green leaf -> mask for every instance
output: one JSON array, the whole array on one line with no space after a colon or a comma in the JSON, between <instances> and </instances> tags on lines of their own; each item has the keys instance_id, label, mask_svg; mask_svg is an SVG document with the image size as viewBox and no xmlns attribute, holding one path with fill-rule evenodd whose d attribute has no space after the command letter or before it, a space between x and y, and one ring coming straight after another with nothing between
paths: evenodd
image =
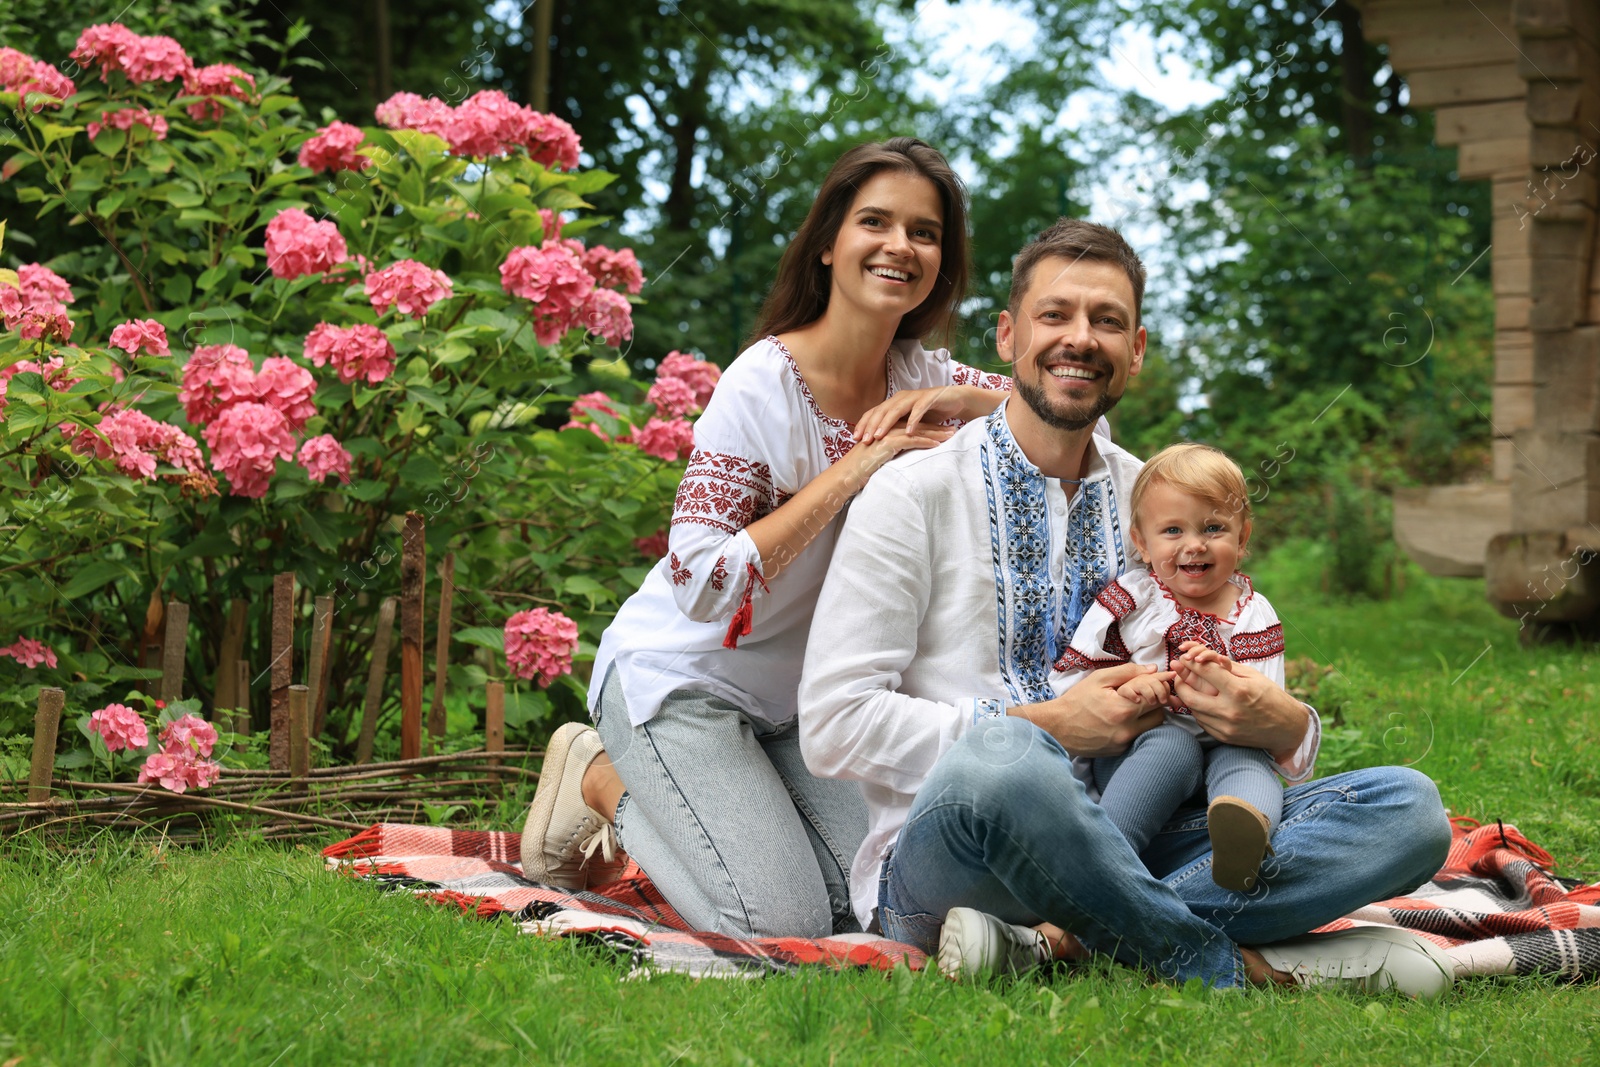
<instances>
[{"instance_id":1,"label":"green leaf","mask_svg":"<svg viewBox=\"0 0 1600 1067\"><path fill-rule=\"evenodd\" d=\"M523 690L519 688L508 691L505 695L505 722L507 727L514 729L544 720L550 715L552 708L549 697L546 693L535 689Z\"/></svg>"},{"instance_id":2,"label":"green leaf","mask_svg":"<svg viewBox=\"0 0 1600 1067\"><path fill-rule=\"evenodd\" d=\"M615 597L611 590L594 580L582 575L569 575L561 584L563 591L571 595L588 598L591 602L598 601L613 601Z\"/></svg>"},{"instance_id":3,"label":"green leaf","mask_svg":"<svg viewBox=\"0 0 1600 1067\"><path fill-rule=\"evenodd\" d=\"M571 181L565 183L562 187L576 194L585 195L602 190L617 180L617 175L602 170L591 170L573 176Z\"/></svg>"},{"instance_id":4,"label":"green leaf","mask_svg":"<svg viewBox=\"0 0 1600 1067\"><path fill-rule=\"evenodd\" d=\"M43 123L40 131L45 147L61 140L71 138L86 128L82 126L68 126L49 123Z\"/></svg>"},{"instance_id":5,"label":"green leaf","mask_svg":"<svg viewBox=\"0 0 1600 1067\"><path fill-rule=\"evenodd\" d=\"M211 222L222 223L226 221L221 215L208 209L200 208L194 208L181 211L178 217L179 222Z\"/></svg>"},{"instance_id":6,"label":"green leaf","mask_svg":"<svg viewBox=\"0 0 1600 1067\"><path fill-rule=\"evenodd\" d=\"M491 627L468 627L454 631L452 637L455 641L500 652L504 652L504 633L502 629Z\"/></svg>"},{"instance_id":7,"label":"green leaf","mask_svg":"<svg viewBox=\"0 0 1600 1067\"><path fill-rule=\"evenodd\" d=\"M116 212L124 202L127 194L120 190L111 193L102 198L95 207L95 213L103 218L108 218Z\"/></svg>"},{"instance_id":8,"label":"green leaf","mask_svg":"<svg viewBox=\"0 0 1600 1067\"><path fill-rule=\"evenodd\" d=\"M72 601L91 593L117 578L123 577L127 572L125 565L119 562L102 560L91 563L78 572L59 592L63 600Z\"/></svg>"},{"instance_id":9,"label":"green leaf","mask_svg":"<svg viewBox=\"0 0 1600 1067\"><path fill-rule=\"evenodd\" d=\"M220 264L206 270L200 275L195 284L200 291L211 291L227 274L230 267Z\"/></svg>"},{"instance_id":10,"label":"green leaf","mask_svg":"<svg viewBox=\"0 0 1600 1067\"><path fill-rule=\"evenodd\" d=\"M116 156L126 145L127 135L125 131L117 129L103 129L97 136L91 139L91 145L97 151L106 156Z\"/></svg>"},{"instance_id":11,"label":"green leaf","mask_svg":"<svg viewBox=\"0 0 1600 1067\"><path fill-rule=\"evenodd\" d=\"M198 192L184 189L179 189L166 194L165 199L171 206L181 209L198 208L206 201Z\"/></svg>"}]
</instances>

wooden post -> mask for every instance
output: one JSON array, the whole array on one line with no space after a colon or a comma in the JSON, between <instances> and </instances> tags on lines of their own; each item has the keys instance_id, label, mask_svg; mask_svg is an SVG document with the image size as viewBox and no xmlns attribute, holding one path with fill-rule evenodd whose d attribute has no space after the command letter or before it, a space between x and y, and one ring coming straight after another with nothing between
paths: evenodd
<instances>
[{"instance_id":1,"label":"wooden post","mask_svg":"<svg viewBox=\"0 0 1600 1067\"><path fill-rule=\"evenodd\" d=\"M220 641L214 689L214 707L219 710L236 708L241 704L237 690L236 661L243 657L248 605L244 598L236 598L230 601Z\"/></svg>"},{"instance_id":2,"label":"wooden post","mask_svg":"<svg viewBox=\"0 0 1600 1067\"><path fill-rule=\"evenodd\" d=\"M168 703L182 699L182 692L185 664L189 609L188 604L174 600L168 603L166 613L160 699Z\"/></svg>"},{"instance_id":3,"label":"wooden post","mask_svg":"<svg viewBox=\"0 0 1600 1067\"><path fill-rule=\"evenodd\" d=\"M252 727L250 701L250 675L248 661L242 658L234 661L233 668L233 689L235 696L233 723L233 733L246 737L250 736ZM235 743L235 752L243 752L245 747L242 743Z\"/></svg>"},{"instance_id":4,"label":"wooden post","mask_svg":"<svg viewBox=\"0 0 1600 1067\"><path fill-rule=\"evenodd\" d=\"M293 618L295 594L295 579L292 572L275 575L273 588L271 641L272 649L270 692L270 721L269 766L274 770L288 770L290 763L289 726L289 688L292 682L293 652Z\"/></svg>"},{"instance_id":5,"label":"wooden post","mask_svg":"<svg viewBox=\"0 0 1600 1067\"><path fill-rule=\"evenodd\" d=\"M44 687L38 693L34 738L31 761L28 796L29 803L47 801L50 796L59 723L64 703L64 691L58 688Z\"/></svg>"},{"instance_id":6,"label":"wooden post","mask_svg":"<svg viewBox=\"0 0 1600 1067\"><path fill-rule=\"evenodd\" d=\"M486 685L486 703L485 750L491 753L504 752L504 683L492 681ZM492 757L489 762L492 767L500 766L500 759Z\"/></svg>"},{"instance_id":7,"label":"wooden post","mask_svg":"<svg viewBox=\"0 0 1600 1067\"><path fill-rule=\"evenodd\" d=\"M162 650L161 632L165 611L159 588L152 592L147 608L143 631L140 637L139 654L137 658L137 665L142 668L153 667L161 662ZM137 688L142 692L149 693L151 682L147 680L139 683Z\"/></svg>"},{"instance_id":8,"label":"wooden post","mask_svg":"<svg viewBox=\"0 0 1600 1067\"><path fill-rule=\"evenodd\" d=\"M454 556L452 552L446 554L439 567L440 589L440 599L436 630L436 657L433 692L429 720L429 731L435 746L446 732L446 712L444 699L447 686L447 673L452 612Z\"/></svg>"},{"instance_id":9,"label":"wooden post","mask_svg":"<svg viewBox=\"0 0 1600 1067\"><path fill-rule=\"evenodd\" d=\"M373 649L369 672L363 716L358 742L356 763L361 764L371 762L376 723L380 709L397 603L396 598L391 596L382 601L375 626Z\"/></svg>"},{"instance_id":10,"label":"wooden post","mask_svg":"<svg viewBox=\"0 0 1600 1067\"><path fill-rule=\"evenodd\" d=\"M297 778L306 776L309 770L308 687L301 685L292 685L288 688L289 724L290 775Z\"/></svg>"},{"instance_id":11,"label":"wooden post","mask_svg":"<svg viewBox=\"0 0 1600 1067\"><path fill-rule=\"evenodd\" d=\"M401 592L401 697L402 711L401 734L401 759L411 759L421 756L422 697L423 687L423 633L425 566L424 522L417 512L407 512L402 543Z\"/></svg>"},{"instance_id":12,"label":"wooden post","mask_svg":"<svg viewBox=\"0 0 1600 1067\"><path fill-rule=\"evenodd\" d=\"M326 714L326 697L329 651L334 602L332 596L320 596L314 600L313 627L309 657L307 684L310 692L309 703L312 736L320 736L324 727Z\"/></svg>"}]
</instances>

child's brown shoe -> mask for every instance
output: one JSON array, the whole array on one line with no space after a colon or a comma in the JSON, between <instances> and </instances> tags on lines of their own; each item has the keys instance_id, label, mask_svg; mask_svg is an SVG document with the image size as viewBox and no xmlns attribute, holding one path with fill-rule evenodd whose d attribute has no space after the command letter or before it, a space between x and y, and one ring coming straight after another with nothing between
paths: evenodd
<instances>
[{"instance_id":1,"label":"child's brown shoe","mask_svg":"<svg viewBox=\"0 0 1600 1067\"><path fill-rule=\"evenodd\" d=\"M1212 869L1214 882L1224 888L1243 893L1254 888L1264 856L1271 851L1269 821L1257 808L1242 799L1230 796L1219 796L1211 801L1208 810L1208 829L1213 852Z\"/></svg>"}]
</instances>

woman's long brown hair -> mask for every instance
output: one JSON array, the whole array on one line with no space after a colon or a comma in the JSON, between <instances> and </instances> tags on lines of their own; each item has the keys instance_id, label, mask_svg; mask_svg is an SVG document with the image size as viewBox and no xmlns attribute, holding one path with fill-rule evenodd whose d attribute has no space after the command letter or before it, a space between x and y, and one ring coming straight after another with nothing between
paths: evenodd
<instances>
[{"instance_id":1,"label":"woman's long brown hair","mask_svg":"<svg viewBox=\"0 0 1600 1067\"><path fill-rule=\"evenodd\" d=\"M966 192L962 183L943 156L924 141L909 137L898 137L882 142L865 143L845 152L831 168L807 216L780 260L776 279L761 308L754 333L747 343L798 328L820 319L829 303L832 269L821 262L822 253L833 244L859 188L880 171L895 170L928 178L938 191L944 213L941 266L932 291L922 304L902 317L895 334L896 338L937 339L947 344L954 338L960 304L965 299L970 271Z\"/></svg>"}]
</instances>

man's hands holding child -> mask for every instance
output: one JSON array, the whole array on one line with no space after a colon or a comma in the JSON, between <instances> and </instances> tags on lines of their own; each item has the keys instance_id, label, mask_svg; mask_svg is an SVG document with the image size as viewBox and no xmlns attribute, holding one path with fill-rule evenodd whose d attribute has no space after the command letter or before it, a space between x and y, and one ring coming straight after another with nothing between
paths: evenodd
<instances>
[{"instance_id":1,"label":"man's hands holding child","mask_svg":"<svg viewBox=\"0 0 1600 1067\"><path fill-rule=\"evenodd\" d=\"M1156 708L1163 708L1169 704L1171 697L1171 682L1177 672L1161 672L1136 677L1118 687L1117 692L1119 696L1145 710Z\"/></svg>"},{"instance_id":2,"label":"man's hands holding child","mask_svg":"<svg viewBox=\"0 0 1600 1067\"><path fill-rule=\"evenodd\" d=\"M1175 698L1192 711L1197 722L1212 736L1225 743L1243 747L1263 749L1281 762L1292 757L1306 733L1310 718L1307 708L1270 679L1249 666L1231 660L1198 642L1184 642L1172 688Z\"/></svg>"},{"instance_id":3,"label":"man's hands holding child","mask_svg":"<svg viewBox=\"0 0 1600 1067\"><path fill-rule=\"evenodd\" d=\"M1152 666L1128 664L1094 671L1062 695L1043 703L1013 707L1009 713L1029 720L1059 741L1073 756L1094 757L1122 754L1136 737L1164 721L1165 707L1159 700L1146 704L1146 700L1158 687L1164 691L1176 675L1171 671L1159 672ZM1124 696L1123 687L1136 681L1140 683L1136 696Z\"/></svg>"}]
</instances>

